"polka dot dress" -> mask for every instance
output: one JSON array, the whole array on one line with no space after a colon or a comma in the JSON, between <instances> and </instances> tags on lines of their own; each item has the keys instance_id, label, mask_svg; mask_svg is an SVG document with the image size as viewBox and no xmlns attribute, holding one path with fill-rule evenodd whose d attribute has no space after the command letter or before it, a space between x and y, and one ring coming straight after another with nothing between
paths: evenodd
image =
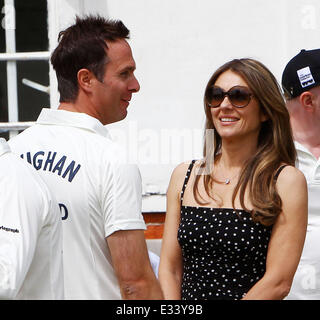
<instances>
[{"instance_id":1,"label":"polka dot dress","mask_svg":"<svg viewBox=\"0 0 320 320\"><path fill-rule=\"evenodd\" d=\"M212 300L219 299L230 300L241 299L258 280L264 275L266 267L266 255L272 227L266 227L259 223L253 222L250 212L243 210L223 208L181 206L181 219L178 231L178 240L182 249L184 270L183 271L182 290L181 295L183 300ZM183 199L183 194L195 161L191 162L181 194L181 204Z\"/></svg>"}]
</instances>

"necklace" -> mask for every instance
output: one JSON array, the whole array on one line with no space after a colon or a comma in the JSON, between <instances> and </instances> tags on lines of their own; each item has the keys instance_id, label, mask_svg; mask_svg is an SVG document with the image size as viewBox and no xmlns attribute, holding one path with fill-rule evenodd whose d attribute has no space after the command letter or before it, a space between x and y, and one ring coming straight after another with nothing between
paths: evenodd
<instances>
[{"instance_id":1,"label":"necklace","mask_svg":"<svg viewBox=\"0 0 320 320\"><path fill-rule=\"evenodd\" d=\"M224 181L225 186L226 185L230 184L231 180L233 180L238 174L237 172L237 174L230 178L225 178Z\"/></svg>"},{"instance_id":2,"label":"necklace","mask_svg":"<svg viewBox=\"0 0 320 320\"><path fill-rule=\"evenodd\" d=\"M239 173L237 173L231 177L223 178L221 179L224 180L220 182L223 183L226 185L229 185L231 181L232 180L237 176L238 176Z\"/></svg>"}]
</instances>

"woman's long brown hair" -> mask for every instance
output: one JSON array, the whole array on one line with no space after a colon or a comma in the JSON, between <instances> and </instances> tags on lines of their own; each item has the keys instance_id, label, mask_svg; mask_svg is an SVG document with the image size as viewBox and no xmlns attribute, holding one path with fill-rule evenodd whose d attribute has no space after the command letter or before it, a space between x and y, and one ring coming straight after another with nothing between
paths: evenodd
<instances>
[{"instance_id":1,"label":"woman's long brown hair","mask_svg":"<svg viewBox=\"0 0 320 320\"><path fill-rule=\"evenodd\" d=\"M239 191L241 205L243 209L248 210L244 203L244 196L248 185L249 196L254 209L252 211L252 217L254 221L259 222L265 225L272 225L275 221L282 209L282 201L276 189L276 183L275 174L282 163L288 164L294 166L296 158L296 150L294 145L289 115L279 86L277 81L271 72L260 62L253 59L245 58L243 59L236 59L226 63L217 70L211 77L206 88L206 92L216 81L219 76L226 71L230 70L243 78L247 83L250 89L257 100L263 113L266 114L268 119L262 123L258 139L258 147L256 153L251 156L245 164L240 174L239 180L235 188L232 198L232 205L234 206L235 199ZM206 148L207 141L206 134L204 140L204 159L200 167L200 171L196 176L193 191L194 197L198 203L203 204L207 203L200 200L200 194L198 188L200 178L203 177L205 189L209 197L213 198L210 194L210 189L214 180L212 174L204 171L204 168L208 166L208 161L214 162L221 151L222 142L221 138L215 129L213 159L208 156ZM206 123L205 130L214 128L211 112L205 97L204 104L206 116Z\"/></svg>"}]
</instances>

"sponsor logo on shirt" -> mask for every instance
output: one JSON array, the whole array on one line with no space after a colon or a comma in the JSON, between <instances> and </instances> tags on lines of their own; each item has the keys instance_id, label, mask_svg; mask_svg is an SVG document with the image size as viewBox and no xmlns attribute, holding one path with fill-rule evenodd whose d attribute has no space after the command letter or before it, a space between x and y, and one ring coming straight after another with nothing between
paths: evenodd
<instances>
[{"instance_id":1,"label":"sponsor logo on shirt","mask_svg":"<svg viewBox=\"0 0 320 320\"><path fill-rule=\"evenodd\" d=\"M0 230L3 230L9 232L15 233L19 233L19 230L17 229L8 228L3 226L0 226Z\"/></svg>"}]
</instances>

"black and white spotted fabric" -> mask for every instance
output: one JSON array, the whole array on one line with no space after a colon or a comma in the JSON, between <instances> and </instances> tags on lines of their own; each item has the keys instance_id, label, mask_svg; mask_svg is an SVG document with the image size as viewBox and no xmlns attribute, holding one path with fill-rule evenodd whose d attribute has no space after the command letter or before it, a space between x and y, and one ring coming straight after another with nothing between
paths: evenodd
<instances>
[{"instance_id":1,"label":"black and white spotted fabric","mask_svg":"<svg viewBox=\"0 0 320 320\"><path fill-rule=\"evenodd\" d=\"M178 240L182 249L183 263L182 300L208 300L221 299L230 300L241 299L249 289L265 274L267 250L272 228L253 222L250 212L243 210L223 208L181 206L181 219L178 234ZM188 169L181 195L181 205L183 200L183 194L195 161L192 161Z\"/></svg>"}]
</instances>

